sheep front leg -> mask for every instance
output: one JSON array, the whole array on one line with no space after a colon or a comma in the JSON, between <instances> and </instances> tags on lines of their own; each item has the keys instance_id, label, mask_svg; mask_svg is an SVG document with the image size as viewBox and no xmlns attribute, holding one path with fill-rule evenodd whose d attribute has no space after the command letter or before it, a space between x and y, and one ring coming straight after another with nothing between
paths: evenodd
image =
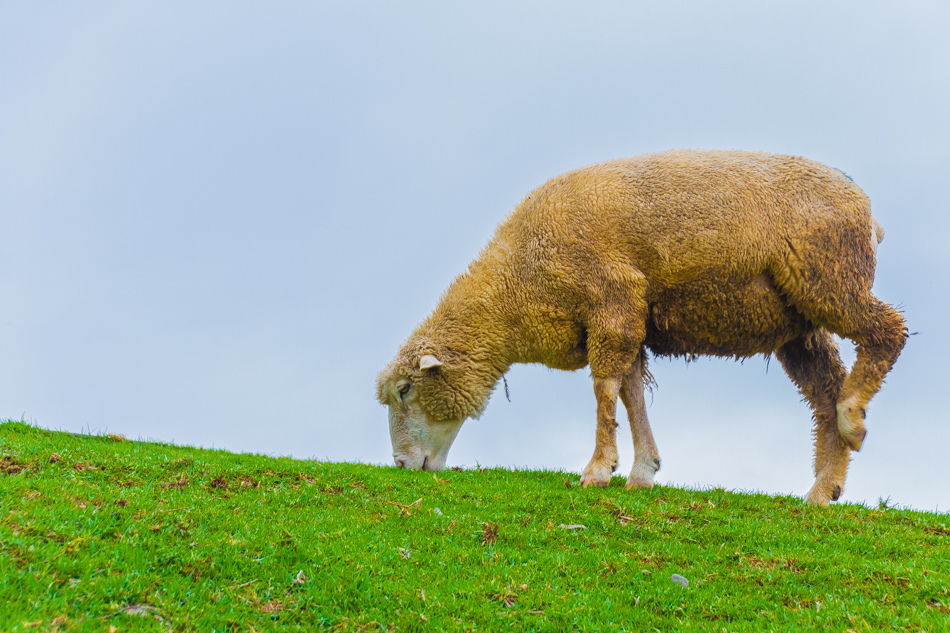
<instances>
[{"instance_id":1,"label":"sheep front leg","mask_svg":"<svg viewBox=\"0 0 950 633\"><path fill-rule=\"evenodd\" d=\"M583 471L580 483L583 488L592 485L600 487L607 487L612 475L618 464L618 456L616 444L616 408L617 400L622 384L621 376L607 378L594 378L594 389L597 402L597 420L596 443L593 455L589 463Z\"/></svg>"},{"instance_id":2,"label":"sheep front leg","mask_svg":"<svg viewBox=\"0 0 950 633\"><path fill-rule=\"evenodd\" d=\"M635 451L635 460L626 484L626 489L641 488L652 488L654 481L654 475L660 468L661 461L646 412L644 393L644 353L642 349L639 357L632 365L630 372L624 377L620 396L627 410Z\"/></svg>"}]
</instances>

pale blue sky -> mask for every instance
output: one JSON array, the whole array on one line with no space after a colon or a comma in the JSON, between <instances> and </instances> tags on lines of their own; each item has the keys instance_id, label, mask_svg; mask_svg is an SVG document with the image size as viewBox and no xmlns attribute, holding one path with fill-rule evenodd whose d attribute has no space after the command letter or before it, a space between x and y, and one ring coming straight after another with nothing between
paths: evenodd
<instances>
[{"instance_id":1,"label":"pale blue sky","mask_svg":"<svg viewBox=\"0 0 950 633\"><path fill-rule=\"evenodd\" d=\"M737 148L803 155L842 168L864 188L888 235L880 249L876 290L883 300L903 306L913 337L868 414L869 439L852 463L844 499L950 510L950 431L941 394L946 390L948 258L947 176L950 172L950 6L942 2L848 2L480 3L460 8L441 3L87 3L58 6L6 1L0 17L0 417L25 418L47 428L100 431L234 450L377 463L392 461L385 410L373 400L375 376L523 195L553 175L591 162L672 148ZM704 360L691 365L659 359L650 365L658 382L649 413L664 463L658 482L804 494L812 484L810 414L777 362ZM448 463L582 469L594 445L594 403L589 376L516 365L508 375L512 403L496 394L482 419L465 423ZM621 473L632 465L632 442L621 428Z\"/></svg>"}]
</instances>

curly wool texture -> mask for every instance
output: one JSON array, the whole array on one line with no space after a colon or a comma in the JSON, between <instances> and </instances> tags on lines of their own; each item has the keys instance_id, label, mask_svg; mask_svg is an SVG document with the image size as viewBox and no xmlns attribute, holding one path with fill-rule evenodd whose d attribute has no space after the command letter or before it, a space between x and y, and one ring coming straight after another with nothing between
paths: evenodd
<instances>
[{"instance_id":1,"label":"curly wool texture","mask_svg":"<svg viewBox=\"0 0 950 633\"><path fill-rule=\"evenodd\" d=\"M873 283L876 244L884 234L871 216L867 195L842 172L800 157L745 152L680 150L605 162L556 176L528 195L499 226L491 242L446 291L432 314L416 329L378 379L377 399L390 405L387 386L402 378L412 381L423 409L433 420L478 417L500 378L513 363L541 363L552 368L574 370L589 365L594 378L624 375L644 346L659 355L710 355L740 357L773 352L789 341L823 328L862 343L868 327L842 306L864 301ZM430 353L444 364L434 369L418 370L420 357ZM902 320L891 328L904 331Z\"/></svg>"}]
</instances>

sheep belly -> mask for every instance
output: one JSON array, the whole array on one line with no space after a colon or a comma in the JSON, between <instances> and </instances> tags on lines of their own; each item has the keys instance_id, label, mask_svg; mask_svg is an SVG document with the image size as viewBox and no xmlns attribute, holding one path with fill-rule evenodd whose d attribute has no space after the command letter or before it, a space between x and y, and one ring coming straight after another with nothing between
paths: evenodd
<instances>
[{"instance_id":1,"label":"sheep belly","mask_svg":"<svg viewBox=\"0 0 950 633\"><path fill-rule=\"evenodd\" d=\"M659 292L651 303L645 344L654 354L669 356L707 355L741 357L771 353L788 341L816 328L786 302L766 275L761 274L749 280L725 282L713 279L701 279Z\"/></svg>"}]
</instances>

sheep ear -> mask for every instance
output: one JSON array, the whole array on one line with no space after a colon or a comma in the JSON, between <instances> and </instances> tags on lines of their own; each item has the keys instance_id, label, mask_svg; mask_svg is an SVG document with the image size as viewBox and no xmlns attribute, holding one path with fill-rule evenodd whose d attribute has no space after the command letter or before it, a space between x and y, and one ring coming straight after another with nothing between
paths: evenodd
<instances>
[{"instance_id":1,"label":"sheep ear","mask_svg":"<svg viewBox=\"0 0 950 633\"><path fill-rule=\"evenodd\" d=\"M419 363L419 369L424 370L436 367L444 365L438 358L433 355L426 354L421 357Z\"/></svg>"}]
</instances>

